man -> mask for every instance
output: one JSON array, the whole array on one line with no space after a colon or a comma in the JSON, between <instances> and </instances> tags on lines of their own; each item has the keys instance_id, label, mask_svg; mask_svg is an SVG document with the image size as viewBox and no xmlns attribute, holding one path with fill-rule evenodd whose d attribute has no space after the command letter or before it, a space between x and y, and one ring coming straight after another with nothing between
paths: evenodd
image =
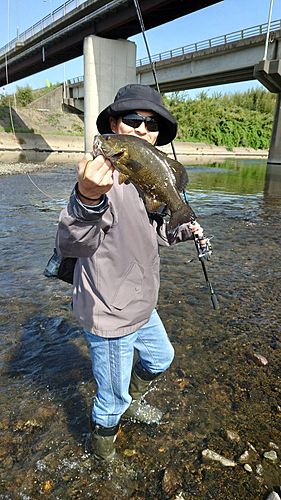
<instances>
[{"instance_id":1,"label":"man","mask_svg":"<svg viewBox=\"0 0 281 500\"><path fill-rule=\"evenodd\" d=\"M107 159L101 155L94 158L89 152L78 165L78 181L71 195L68 206L61 213L57 237L57 250L64 257L78 257L74 272L73 312L85 330L90 346L93 372L97 385L97 392L91 414L92 438L95 456L100 459L111 459L115 452L115 442L121 418L132 418L145 423L159 422L162 414L158 409L142 403L140 398L153 380L171 365L174 355L174 350L155 308L157 302L159 285L159 266L158 243L169 245L172 239L166 222L160 217L160 230L152 215L147 213L143 197L133 184L118 184L118 173ZM97 119L97 126L100 134L111 133L134 135L152 144L163 145L172 141L176 135L177 125L173 117L164 107L160 94L150 87L132 83L120 89L115 97L115 101L101 112ZM196 221L193 225L185 224L179 227L173 242L192 239L192 232L203 236L202 227ZM138 356L133 368L134 351Z\"/></svg>"}]
</instances>

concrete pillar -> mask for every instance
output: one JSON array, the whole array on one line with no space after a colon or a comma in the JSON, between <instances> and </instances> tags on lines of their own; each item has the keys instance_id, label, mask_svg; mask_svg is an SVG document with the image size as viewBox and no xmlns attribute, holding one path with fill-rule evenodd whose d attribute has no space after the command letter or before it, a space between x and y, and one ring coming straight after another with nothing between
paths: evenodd
<instances>
[{"instance_id":1,"label":"concrete pillar","mask_svg":"<svg viewBox=\"0 0 281 500\"><path fill-rule=\"evenodd\" d=\"M281 167L281 91L277 95L275 111L272 131L271 140L268 159L268 163L279 164Z\"/></svg>"},{"instance_id":2,"label":"concrete pillar","mask_svg":"<svg viewBox=\"0 0 281 500\"><path fill-rule=\"evenodd\" d=\"M281 201L281 171L280 164L268 163L267 165L265 181L264 190L264 195L263 199L264 203L264 208L266 209L268 208L272 213L272 210L275 206L275 209L280 211Z\"/></svg>"},{"instance_id":3,"label":"concrete pillar","mask_svg":"<svg viewBox=\"0 0 281 500\"><path fill-rule=\"evenodd\" d=\"M121 87L129 83L136 83L136 47L135 43L124 40L112 40L90 35L84 39L84 44L83 48L84 54L84 143L85 153L92 150L93 137L97 133L96 124L96 119L100 111L113 101L117 91Z\"/></svg>"}]
</instances>

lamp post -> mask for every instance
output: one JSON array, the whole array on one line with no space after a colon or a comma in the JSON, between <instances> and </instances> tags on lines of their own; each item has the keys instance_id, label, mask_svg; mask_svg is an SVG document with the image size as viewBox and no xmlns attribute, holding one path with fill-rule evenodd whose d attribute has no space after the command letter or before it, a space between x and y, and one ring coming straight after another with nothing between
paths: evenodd
<instances>
[{"instance_id":1,"label":"lamp post","mask_svg":"<svg viewBox=\"0 0 281 500\"><path fill-rule=\"evenodd\" d=\"M266 60L267 56L268 47L269 37L270 27L272 12L273 4L273 0L271 0L270 6L269 17L267 31L265 47L265 50L263 60Z\"/></svg>"}]
</instances>

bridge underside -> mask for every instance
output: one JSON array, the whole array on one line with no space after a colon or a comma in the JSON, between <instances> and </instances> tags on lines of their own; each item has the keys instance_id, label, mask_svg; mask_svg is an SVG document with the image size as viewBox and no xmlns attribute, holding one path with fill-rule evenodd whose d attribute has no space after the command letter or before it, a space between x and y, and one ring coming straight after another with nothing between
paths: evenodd
<instances>
[{"instance_id":1,"label":"bridge underside","mask_svg":"<svg viewBox=\"0 0 281 500\"><path fill-rule=\"evenodd\" d=\"M154 63L159 85L161 92L170 92L239 82L252 80L259 77L255 73L255 66L262 60L266 35L264 34L205 49L195 52L182 55L168 59L160 60ZM280 44L281 34L281 30L271 32L271 42L268 51L268 65L272 73L278 74L275 80L275 86L270 88L267 86L272 92L281 92L281 71L277 72L275 67L281 56L281 48ZM137 81L142 84L155 86L154 80L150 65L146 64L137 67ZM266 70L263 68L262 74Z\"/></svg>"},{"instance_id":2,"label":"bridge underside","mask_svg":"<svg viewBox=\"0 0 281 500\"><path fill-rule=\"evenodd\" d=\"M226 84L233 83L237 83L243 81L248 81L253 80L253 71L246 68L241 68L235 72L233 71L226 72L222 72L215 74L210 77L210 75L194 77L195 78L186 78L172 82L160 83L159 85L161 93L180 91L206 87Z\"/></svg>"},{"instance_id":3,"label":"bridge underside","mask_svg":"<svg viewBox=\"0 0 281 500\"><path fill-rule=\"evenodd\" d=\"M42 41L42 34L31 38L21 46L8 53L8 62L9 82L15 81L77 57L83 55L83 41L86 36L95 35L112 39L125 39L140 32L140 28L135 9L133 0L129 0L99 17L90 17L97 7L109 3L101 0L96 2L90 1L75 10L77 14L68 15L65 21L61 21L55 32L52 26L44 31L44 37ZM224 0L139 0L145 27L149 29ZM6 85L6 71L4 60L0 60L0 86ZM68 24L64 26L67 20Z\"/></svg>"}]
</instances>

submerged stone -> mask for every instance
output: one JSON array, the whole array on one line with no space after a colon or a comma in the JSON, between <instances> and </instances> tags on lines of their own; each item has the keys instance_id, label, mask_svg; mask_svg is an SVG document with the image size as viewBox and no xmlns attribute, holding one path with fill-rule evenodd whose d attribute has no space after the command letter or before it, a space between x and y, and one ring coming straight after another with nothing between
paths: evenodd
<instances>
[{"instance_id":1,"label":"submerged stone","mask_svg":"<svg viewBox=\"0 0 281 500\"><path fill-rule=\"evenodd\" d=\"M265 452L263 456L267 459L272 461L276 461L278 457L276 451L272 450L268 452Z\"/></svg>"},{"instance_id":2,"label":"submerged stone","mask_svg":"<svg viewBox=\"0 0 281 500\"><path fill-rule=\"evenodd\" d=\"M261 464L257 464L256 467L256 473L260 476L262 475L263 471L262 465Z\"/></svg>"},{"instance_id":3,"label":"submerged stone","mask_svg":"<svg viewBox=\"0 0 281 500\"><path fill-rule=\"evenodd\" d=\"M209 449L206 449L202 451L202 457L205 458L216 461L220 462L222 465L230 467L233 467L237 465L235 462Z\"/></svg>"},{"instance_id":4,"label":"submerged stone","mask_svg":"<svg viewBox=\"0 0 281 500\"><path fill-rule=\"evenodd\" d=\"M246 450L239 458L239 462L242 463L246 463L248 461L250 454L248 450Z\"/></svg>"},{"instance_id":5,"label":"submerged stone","mask_svg":"<svg viewBox=\"0 0 281 500\"><path fill-rule=\"evenodd\" d=\"M236 432L229 430L226 431L226 436L229 440L238 442L240 441L240 437Z\"/></svg>"},{"instance_id":6,"label":"submerged stone","mask_svg":"<svg viewBox=\"0 0 281 500\"><path fill-rule=\"evenodd\" d=\"M256 365L260 366L264 366L268 365L268 360L262 355L257 353L249 352L248 351L247 356L248 358L254 361Z\"/></svg>"},{"instance_id":7,"label":"submerged stone","mask_svg":"<svg viewBox=\"0 0 281 500\"><path fill-rule=\"evenodd\" d=\"M175 469L171 468L172 467L167 467L165 470L161 485L162 487L163 492L168 495L172 495L176 490L178 486L178 482L176 473Z\"/></svg>"},{"instance_id":8,"label":"submerged stone","mask_svg":"<svg viewBox=\"0 0 281 500\"><path fill-rule=\"evenodd\" d=\"M279 448L279 446L273 442L269 442L269 446L271 449L278 450Z\"/></svg>"},{"instance_id":9,"label":"submerged stone","mask_svg":"<svg viewBox=\"0 0 281 500\"><path fill-rule=\"evenodd\" d=\"M251 466L250 465L246 463L244 466L244 469L248 472L252 472L253 471Z\"/></svg>"},{"instance_id":10,"label":"submerged stone","mask_svg":"<svg viewBox=\"0 0 281 500\"><path fill-rule=\"evenodd\" d=\"M281 500L279 495L275 492L272 492L267 498L266 500Z\"/></svg>"}]
</instances>

